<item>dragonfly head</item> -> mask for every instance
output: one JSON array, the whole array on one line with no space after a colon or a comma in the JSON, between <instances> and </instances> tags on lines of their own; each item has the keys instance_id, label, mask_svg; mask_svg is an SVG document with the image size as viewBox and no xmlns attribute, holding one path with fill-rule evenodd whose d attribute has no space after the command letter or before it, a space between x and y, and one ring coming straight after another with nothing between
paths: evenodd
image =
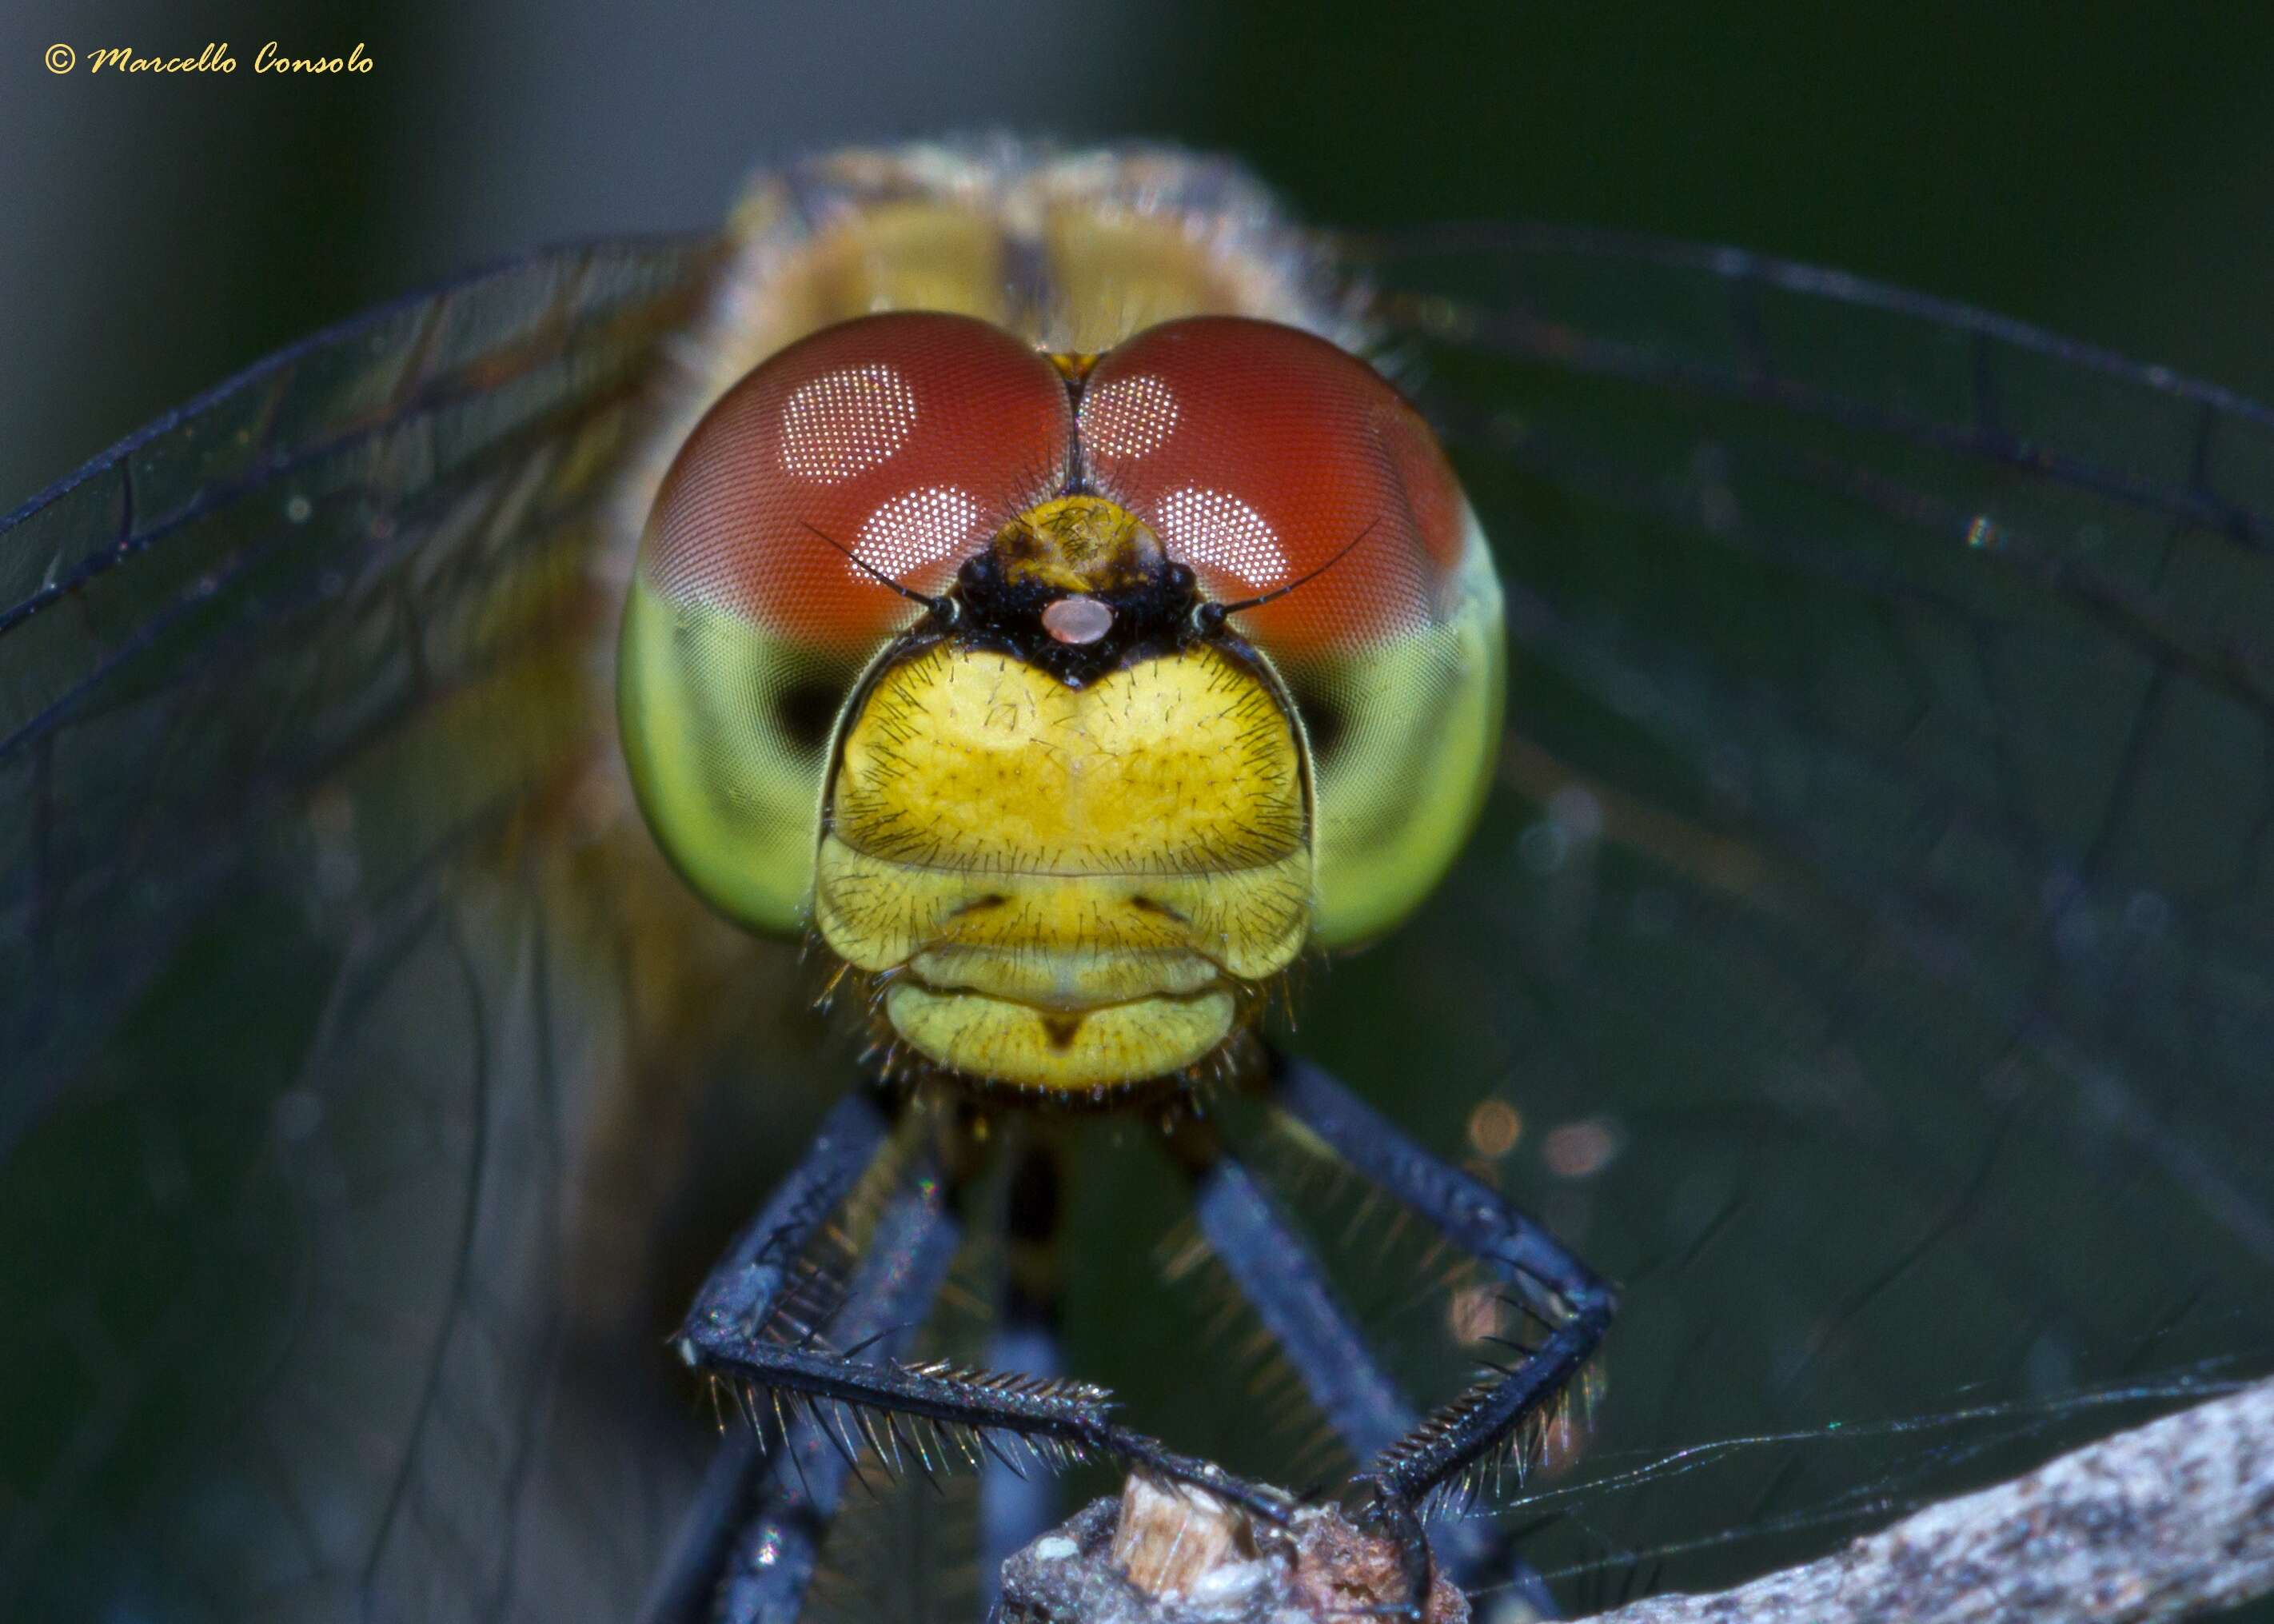
<instances>
[{"instance_id":1,"label":"dragonfly head","mask_svg":"<svg viewBox=\"0 0 2274 1624\"><path fill-rule=\"evenodd\" d=\"M1465 500L1427 425L1370 367L1315 336L1264 322L1203 317L1151 327L1098 357L1050 357L970 318L907 312L844 322L780 351L727 393L693 433L664 485L644 541L623 632L620 706L633 779L663 847L714 906L763 929L807 929L870 981L877 1018L899 1051L953 1076L1068 1098L1192 1073L1246 1028L1271 983L1310 945L1338 946L1380 934L1421 900L1465 835L1489 770L1502 687L1498 585Z\"/></svg>"}]
</instances>

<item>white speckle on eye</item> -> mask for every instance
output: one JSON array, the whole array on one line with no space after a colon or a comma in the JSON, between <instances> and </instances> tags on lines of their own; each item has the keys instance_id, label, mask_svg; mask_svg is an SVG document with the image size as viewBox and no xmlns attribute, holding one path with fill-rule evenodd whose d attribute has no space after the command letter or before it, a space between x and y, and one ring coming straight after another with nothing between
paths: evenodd
<instances>
[{"instance_id":1,"label":"white speckle on eye","mask_svg":"<svg viewBox=\"0 0 2274 1624\"><path fill-rule=\"evenodd\" d=\"M980 503L965 491L952 485L930 485L909 491L882 504L862 524L852 546L853 556L878 573L897 579L926 565L953 557L972 539L983 512ZM862 573L848 561L847 568L857 575Z\"/></svg>"},{"instance_id":2,"label":"white speckle on eye","mask_svg":"<svg viewBox=\"0 0 2274 1624\"><path fill-rule=\"evenodd\" d=\"M793 390L782 407L780 451L782 465L791 475L821 483L835 483L885 462L900 449L915 426L918 413L915 394L896 368L883 363L869 363L824 374Z\"/></svg>"},{"instance_id":3,"label":"white speckle on eye","mask_svg":"<svg viewBox=\"0 0 2274 1624\"><path fill-rule=\"evenodd\" d=\"M1082 395L1079 427L1085 449L1112 458L1138 458L1148 455L1164 443L1173 432L1180 413L1174 391L1160 378L1147 373L1133 377L1114 379Z\"/></svg>"},{"instance_id":4,"label":"white speckle on eye","mask_svg":"<svg viewBox=\"0 0 2274 1624\"><path fill-rule=\"evenodd\" d=\"M297 524L305 523L312 514L312 504L305 495L295 493L287 500L284 508L285 515L289 522Z\"/></svg>"},{"instance_id":5,"label":"white speckle on eye","mask_svg":"<svg viewBox=\"0 0 2274 1624\"><path fill-rule=\"evenodd\" d=\"M1161 500L1156 527L1171 556L1189 564L1222 569L1256 587L1267 587L1283 580L1288 572L1288 560L1269 522L1249 504L1230 493L1188 485L1170 492Z\"/></svg>"}]
</instances>

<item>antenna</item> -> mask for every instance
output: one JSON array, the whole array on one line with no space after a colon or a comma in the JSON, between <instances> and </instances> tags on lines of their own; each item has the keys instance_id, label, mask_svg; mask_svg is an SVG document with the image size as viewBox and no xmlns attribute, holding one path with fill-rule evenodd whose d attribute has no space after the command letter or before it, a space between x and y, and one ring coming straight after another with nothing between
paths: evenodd
<instances>
[{"instance_id":1,"label":"antenna","mask_svg":"<svg viewBox=\"0 0 2274 1624\"><path fill-rule=\"evenodd\" d=\"M955 607L952 599L928 596L904 585L859 558L853 551L809 523L800 521L802 527L840 553L857 569L885 587L903 597L923 605L936 615L953 620Z\"/></svg>"},{"instance_id":2,"label":"antenna","mask_svg":"<svg viewBox=\"0 0 2274 1624\"><path fill-rule=\"evenodd\" d=\"M1204 603L1193 611L1196 620L1210 628L1229 615L1250 610L1288 595L1321 575L1338 563L1372 532L1377 521L1370 519L1360 530L1329 559L1297 579L1254 598L1229 603Z\"/></svg>"}]
</instances>

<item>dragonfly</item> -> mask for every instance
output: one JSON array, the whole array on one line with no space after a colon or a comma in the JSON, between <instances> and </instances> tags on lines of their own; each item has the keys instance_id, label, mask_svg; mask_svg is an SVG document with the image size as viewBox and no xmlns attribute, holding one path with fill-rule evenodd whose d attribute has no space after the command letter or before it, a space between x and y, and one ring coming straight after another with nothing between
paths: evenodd
<instances>
[{"instance_id":1,"label":"dragonfly","mask_svg":"<svg viewBox=\"0 0 2274 1624\"><path fill-rule=\"evenodd\" d=\"M162 419L18 509L0 531L0 1037L10 1390L0 1613L134 1618L955 1616L1010 1542L1061 1508L1046 1473L1079 1454L1281 1511L1269 1481L1367 1485L1373 1514L1509 1616L1736 1577L2274 1365L2266 910L2268 411L2250 402L1995 316L1749 253L1502 222L1363 238L1300 228L1236 163L1159 148L1075 152L1007 140L825 154L761 177L722 230L540 252L318 333ZM1156 985L1055 940L910 974L901 920L999 914L1036 863L927 899L868 859L923 856L964 801L1040 828L1074 792L1043 744L990 763L1016 790L956 787L990 729L1111 728L1114 673L1159 666L1242 694L1261 730L1190 748L1144 825L1241 873L1307 862L1292 921L1259 890L1193 968L1174 864L1103 901L1156 921L1147 974L1225 976ZM712 469L801 463L835 493L740 554L714 538L754 519ZM909 730L983 660L990 690L960 735ZM989 1002L989 980L1037 970L1106 995ZM1193 1295L1265 1337L1178 1320Z\"/></svg>"}]
</instances>

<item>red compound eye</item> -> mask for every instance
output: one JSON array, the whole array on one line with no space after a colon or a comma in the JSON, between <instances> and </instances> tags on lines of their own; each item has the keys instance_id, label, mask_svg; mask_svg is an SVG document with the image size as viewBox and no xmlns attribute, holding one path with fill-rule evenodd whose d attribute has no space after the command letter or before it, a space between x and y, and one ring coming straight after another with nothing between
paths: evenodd
<instances>
[{"instance_id":1,"label":"red compound eye","mask_svg":"<svg viewBox=\"0 0 2274 1624\"><path fill-rule=\"evenodd\" d=\"M1433 622L1462 554L1465 508L1454 474L1419 415L1368 366L1327 342L1289 327L1237 318L1192 318L1150 328L1107 355L1089 376L1080 400L1078 431L1086 477L1155 530L1171 556L1192 565L1218 599L1254 597L1319 569L1347 546L1349 554L1297 591L1242 616L1241 628L1261 643L1291 653L1359 649L1419 630Z\"/></svg>"},{"instance_id":2,"label":"red compound eye","mask_svg":"<svg viewBox=\"0 0 2274 1624\"><path fill-rule=\"evenodd\" d=\"M937 313L894 313L855 320L819 332L771 357L725 395L689 438L661 490L643 548L647 581L667 599L727 608L789 640L823 645L870 643L908 618L911 606L848 561L840 546L875 570L919 591L937 590L1010 519L1057 492L1065 476L1073 426L1065 387L1050 365L1010 335L977 320Z\"/></svg>"}]
</instances>

